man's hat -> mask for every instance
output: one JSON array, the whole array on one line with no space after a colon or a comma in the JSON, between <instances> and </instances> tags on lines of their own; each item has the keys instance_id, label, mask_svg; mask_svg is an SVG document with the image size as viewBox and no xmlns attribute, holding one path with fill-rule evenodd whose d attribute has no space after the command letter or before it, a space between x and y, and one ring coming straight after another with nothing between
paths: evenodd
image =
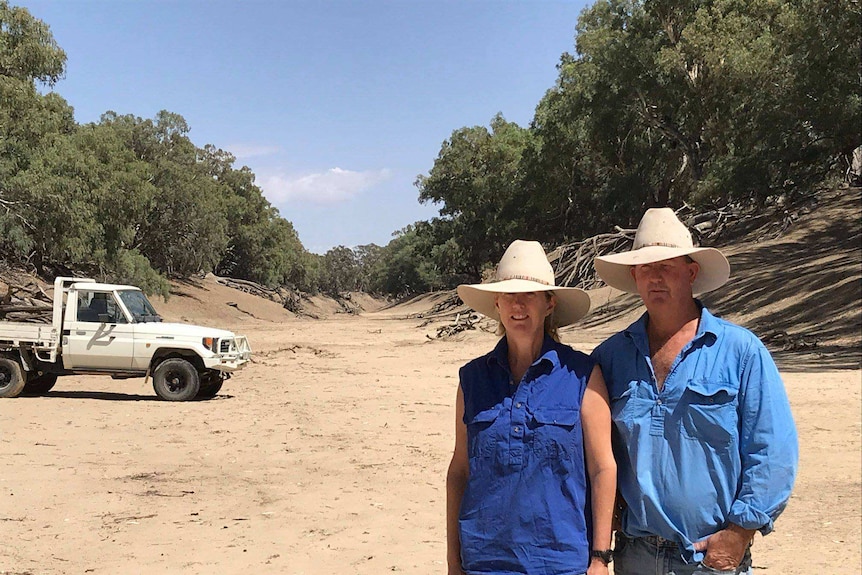
<instances>
[{"instance_id":1,"label":"man's hat","mask_svg":"<svg viewBox=\"0 0 862 575\"><path fill-rule=\"evenodd\" d=\"M692 291L695 295L713 290L725 284L730 277L730 267L728 261L720 251L714 248L694 247L691 234L670 208L652 208L647 210L640 222L635 235L632 249L627 252L595 257L594 264L597 273L606 284L623 291L638 294L635 282L630 272L631 266L656 262L681 256L689 256L700 265L700 269L692 286Z\"/></svg>"},{"instance_id":2,"label":"man's hat","mask_svg":"<svg viewBox=\"0 0 862 575\"><path fill-rule=\"evenodd\" d=\"M541 245L535 241L515 240L506 250L497 267L495 278L492 282L480 284L463 284L457 287L457 292L466 305L490 318L500 320L494 301L495 294L552 291L556 297L557 301L554 312L554 328L571 324L586 315L590 306L590 299L586 292L578 288L555 286L555 273Z\"/></svg>"}]
</instances>

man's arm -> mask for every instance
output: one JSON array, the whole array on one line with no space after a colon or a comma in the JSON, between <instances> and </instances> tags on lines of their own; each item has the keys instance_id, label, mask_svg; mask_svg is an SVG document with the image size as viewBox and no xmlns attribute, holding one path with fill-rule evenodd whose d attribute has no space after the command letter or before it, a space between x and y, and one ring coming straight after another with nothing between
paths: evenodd
<instances>
[{"instance_id":1,"label":"man's arm","mask_svg":"<svg viewBox=\"0 0 862 575\"><path fill-rule=\"evenodd\" d=\"M730 511L726 528L695 544L695 550L706 550L705 565L719 569L732 569L738 566L756 531L760 530L765 535L772 531L774 521L785 508L794 483L798 464L798 438L788 399L776 365L766 348L758 341L752 345L742 367L739 408L740 455L742 467L740 489Z\"/></svg>"},{"instance_id":2,"label":"man's arm","mask_svg":"<svg viewBox=\"0 0 862 575\"><path fill-rule=\"evenodd\" d=\"M759 530L765 535L772 531L774 521L786 507L794 484L798 466L798 437L787 395L776 365L766 348L757 340L743 368L740 390L739 416L740 426L740 453L742 468L741 486L730 512L729 521L746 529Z\"/></svg>"}]
</instances>

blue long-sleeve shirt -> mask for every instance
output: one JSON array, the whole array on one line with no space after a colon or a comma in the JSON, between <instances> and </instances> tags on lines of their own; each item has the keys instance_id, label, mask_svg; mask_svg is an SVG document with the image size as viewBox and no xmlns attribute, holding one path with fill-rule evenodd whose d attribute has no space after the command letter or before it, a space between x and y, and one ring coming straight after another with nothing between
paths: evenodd
<instances>
[{"instance_id":1,"label":"blue long-sleeve shirt","mask_svg":"<svg viewBox=\"0 0 862 575\"><path fill-rule=\"evenodd\" d=\"M592 355L601 368L608 387L614 424L614 445L619 475L618 486L628 506L622 517L622 530L630 537L657 535L677 543L687 561L701 561L704 553L694 551L693 543L731 524L768 533L789 499L798 466L798 440L787 396L775 363L761 341L746 329L717 318L698 302L702 310L697 333L676 358L659 392L651 362L647 334L648 314L596 348Z\"/></svg>"}]
</instances>

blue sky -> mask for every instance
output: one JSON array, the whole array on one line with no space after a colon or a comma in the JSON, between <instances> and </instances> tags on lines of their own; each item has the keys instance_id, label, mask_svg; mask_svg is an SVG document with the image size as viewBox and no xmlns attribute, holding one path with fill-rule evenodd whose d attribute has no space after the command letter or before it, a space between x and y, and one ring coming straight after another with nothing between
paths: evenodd
<instances>
[{"instance_id":1,"label":"blue sky","mask_svg":"<svg viewBox=\"0 0 862 575\"><path fill-rule=\"evenodd\" d=\"M439 206L419 204L414 180L430 170L443 142L459 127L488 124L496 113L527 127L541 97L555 82L560 54L574 51L575 24L585 1L451 1L429 0L371 1L251 1L11 0L47 24L68 57L66 77L53 88L73 106L78 123L94 122L107 110L153 119L160 109L182 114L192 129L188 135L197 146L211 144L234 153L237 167L249 165L268 200L294 225L305 248L320 254L337 245L387 244L396 230L437 215Z\"/></svg>"}]
</instances>

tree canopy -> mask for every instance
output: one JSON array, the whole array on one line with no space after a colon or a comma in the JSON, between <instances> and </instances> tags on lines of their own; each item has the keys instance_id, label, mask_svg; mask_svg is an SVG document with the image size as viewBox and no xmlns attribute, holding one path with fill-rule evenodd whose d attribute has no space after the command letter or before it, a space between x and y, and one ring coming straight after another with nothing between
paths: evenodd
<instances>
[{"instance_id":1,"label":"tree canopy","mask_svg":"<svg viewBox=\"0 0 862 575\"><path fill-rule=\"evenodd\" d=\"M443 146L429 174L416 180L421 200L438 202L451 235L449 240L460 252L457 267L440 267L444 278L464 271L477 281L482 267L491 265L514 237L534 238L550 246L575 241L621 226L634 226L646 208L657 206L708 208L732 203L761 204L778 195L793 198L812 193L817 186L842 173L860 142L860 4L852 1L802 0L793 2L777 0L599 0L583 11L576 26L575 53L561 55L556 83L539 102L531 125L525 130L494 116L489 129L478 127L456 129Z\"/></svg>"},{"instance_id":2,"label":"tree canopy","mask_svg":"<svg viewBox=\"0 0 862 575\"><path fill-rule=\"evenodd\" d=\"M167 293L166 279L213 271L270 285L291 285L299 289L313 289L306 267L309 257L292 227L262 195L249 168L234 168L234 156L210 146L199 148L188 138L189 126L181 115L163 110L153 120L107 111L97 123L76 124L71 106L56 93L41 94L36 84L53 85L64 73L66 55L55 43L48 27L24 10L0 1L0 117L0 245L4 258L32 265L39 272L54 264L104 277L137 284L150 291Z\"/></svg>"}]
</instances>

